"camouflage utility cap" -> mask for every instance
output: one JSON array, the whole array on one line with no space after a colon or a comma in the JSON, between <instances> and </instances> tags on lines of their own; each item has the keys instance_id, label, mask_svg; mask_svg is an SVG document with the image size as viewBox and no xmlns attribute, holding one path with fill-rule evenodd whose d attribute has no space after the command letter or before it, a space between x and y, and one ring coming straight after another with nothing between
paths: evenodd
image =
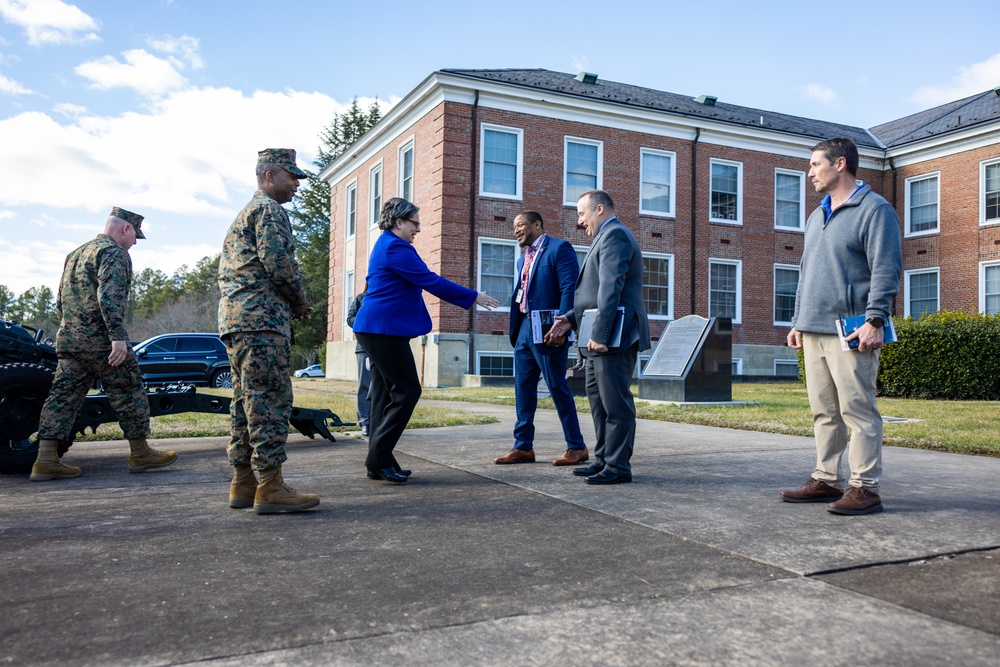
<instances>
[{"instance_id":1,"label":"camouflage utility cap","mask_svg":"<svg viewBox=\"0 0 1000 667\"><path fill-rule=\"evenodd\" d=\"M141 230L141 226L144 216L138 214L121 208L116 206L112 210L110 215L123 220L133 226L135 230L137 239L144 239L146 238Z\"/></svg>"},{"instance_id":2,"label":"camouflage utility cap","mask_svg":"<svg viewBox=\"0 0 1000 667\"><path fill-rule=\"evenodd\" d=\"M309 176L296 166L296 151L293 149L278 149L270 148L259 151L258 156L258 163L271 163L276 164L287 171L298 179L303 179Z\"/></svg>"}]
</instances>

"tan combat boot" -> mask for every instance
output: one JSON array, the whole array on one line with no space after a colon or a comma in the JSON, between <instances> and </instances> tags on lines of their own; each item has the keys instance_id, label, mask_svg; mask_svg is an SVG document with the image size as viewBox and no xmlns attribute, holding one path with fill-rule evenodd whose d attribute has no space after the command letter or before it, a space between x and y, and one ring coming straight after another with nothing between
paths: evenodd
<instances>
[{"instance_id":1,"label":"tan combat boot","mask_svg":"<svg viewBox=\"0 0 1000 667\"><path fill-rule=\"evenodd\" d=\"M231 483L229 495L229 506L232 508L245 508L253 506L258 482L249 464L237 464L233 466L234 468L234 475Z\"/></svg>"},{"instance_id":2,"label":"tan combat boot","mask_svg":"<svg viewBox=\"0 0 1000 667\"><path fill-rule=\"evenodd\" d=\"M130 453L128 468L129 472L136 473L144 472L149 469L168 466L176 460L177 454L172 451L162 452L148 446L146 438L129 439Z\"/></svg>"},{"instance_id":3,"label":"tan combat boot","mask_svg":"<svg viewBox=\"0 0 1000 667\"><path fill-rule=\"evenodd\" d=\"M319 502L318 496L314 494L300 494L283 482L280 466L260 471L260 480L256 490L253 507L256 514L267 514L279 512L296 512L317 506Z\"/></svg>"},{"instance_id":4,"label":"tan combat boot","mask_svg":"<svg viewBox=\"0 0 1000 667\"><path fill-rule=\"evenodd\" d=\"M59 478L71 478L81 475L81 468L62 464L58 455L58 440L40 440L38 453L30 475L30 481L47 481Z\"/></svg>"}]
</instances>

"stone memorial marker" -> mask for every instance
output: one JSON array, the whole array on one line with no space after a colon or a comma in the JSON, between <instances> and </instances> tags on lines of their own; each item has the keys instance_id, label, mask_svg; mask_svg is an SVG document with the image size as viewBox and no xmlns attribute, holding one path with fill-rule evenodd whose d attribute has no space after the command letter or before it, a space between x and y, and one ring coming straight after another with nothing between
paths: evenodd
<instances>
[{"instance_id":1,"label":"stone memorial marker","mask_svg":"<svg viewBox=\"0 0 1000 667\"><path fill-rule=\"evenodd\" d=\"M653 354L639 378L639 399L685 402L727 402L732 400L732 324L729 318L704 318L694 314L671 322L661 338Z\"/></svg>"}]
</instances>

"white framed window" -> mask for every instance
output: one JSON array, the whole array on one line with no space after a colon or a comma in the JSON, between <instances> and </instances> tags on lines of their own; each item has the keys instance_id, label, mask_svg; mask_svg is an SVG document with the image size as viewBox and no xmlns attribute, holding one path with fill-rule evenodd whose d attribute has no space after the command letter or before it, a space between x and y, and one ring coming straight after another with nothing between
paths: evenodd
<instances>
[{"instance_id":1,"label":"white framed window","mask_svg":"<svg viewBox=\"0 0 1000 667\"><path fill-rule=\"evenodd\" d=\"M907 237L939 232L939 172L906 179L905 184L905 233Z\"/></svg>"},{"instance_id":2,"label":"white framed window","mask_svg":"<svg viewBox=\"0 0 1000 667\"><path fill-rule=\"evenodd\" d=\"M905 311L904 316L919 320L926 315L936 313L939 309L939 268L906 271L904 275L905 303Z\"/></svg>"},{"instance_id":3,"label":"white framed window","mask_svg":"<svg viewBox=\"0 0 1000 667\"><path fill-rule=\"evenodd\" d=\"M775 377L798 377L799 373L799 365L797 360L792 360L774 359L773 373Z\"/></svg>"},{"instance_id":4,"label":"white framed window","mask_svg":"<svg viewBox=\"0 0 1000 667\"><path fill-rule=\"evenodd\" d=\"M583 265L587 255L590 249L589 246L580 246L574 245L573 248L577 258L578 264L578 270L582 270Z\"/></svg>"},{"instance_id":5,"label":"white framed window","mask_svg":"<svg viewBox=\"0 0 1000 667\"><path fill-rule=\"evenodd\" d=\"M523 159L523 129L513 128L483 123L481 126L480 195L485 196L519 200L522 199Z\"/></svg>"},{"instance_id":6,"label":"white framed window","mask_svg":"<svg viewBox=\"0 0 1000 667\"><path fill-rule=\"evenodd\" d=\"M380 162L370 169L370 185L369 189L370 197L370 204L369 225L373 227L377 226L379 219L382 203L382 163Z\"/></svg>"},{"instance_id":7,"label":"white framed window","mask_svg":"<svg viewBox=\"0 0 1000 667\"><path fill-rule=\"evenodd\" d=\"M743 358L731 358L731 375L743 375Z\"/></svg>"},{"instance_id":8,"label":"white framed window","mask_svg":"<svg viewBox=\"0 0 1000 667\"><path fill-rule=\"evenodd\" d=\"M710 162L710 222L720 222L732 224L742 224L742 215L743 163L712 158Z\"/></svg>"},{"instance_id":9,"label":"white framed window","mask_svg":"<svg viewBox=\"0 0 1000 667\"><path fill-rule=\"evenodd\" d=\"M513 351L477 351L476 355L477 359L476 365L477 375L486 376L495 376L512 377L514 374L514 355Z\"/></svg>"},{"instance_id":10,"label":"white framed window","mask_svg":"<svg viewBox=\"0 0 1000 667\"><path fill-rule=\"evenodd\" d=\"M993 224L1000 223L1000 159L993 159L980 162L980 224Z\"/></svg>"},{"instance_id":11,"label":"white framed window","mask_svg":"<svg viewBox=\"0 0 1000 667\"><path fill-rule=\"evenodd\" d=\"M594 140L566 136L564 140L564 205L575 206L580 196L585 192L603 188L603 142Z\"/></svg>"},{"instance_id":12,"label":"white framed window","mask_svg":"<svg viewBox=\"0 0 1000 667\"><path fill-rule=\"evenodd\" d=\"M775 172L774 223L776 229L800 231L804 229L805 221L805 172L776 168Z\"/></svg>"},{"instance_id":13,"label":"white framed window","mask_svg":"<svg viewBox=\"0 0 1000 667\"><path fill-rule=\"evenodd\" d=\"M708 311L709 317L724 317L731 318L733 324L741 324L742 290L742 260L713 259L709 259L709 306Z\"/></svg>"},{"instance_id":14,"label":"white framed window","mask_svg":"<svg viewBox=\"0 0 1000 667\"><path fill-rule=\"evenodd\" d=\"M343 314L344 321L346 320L348 312L355 296L355 273L352 269L345 272L344 279L344 291Z\"/></svg>"},{"instance_id":15,"label":"white framed window","mask_svg":"<svg viewBox=\"0 0 1000 667\"><path fill-rule=\"evenodd\" d=\"M399 150L398 169L398 188L399 196L408 201L413 202L414 165L414 141L411 137Z\"/></svg>"},{"instance_id":16,"label":"white framed window","mask_svg":"<svg viewBox=\"0 0 1000 667\"><path fill-rule=\"evenodd\" d=\"M500 304L496 311L509 312L510 301L513 293L516 278L515 273L519 247L515 240L479 237L478 266L478 290L486 292L498 300ZM481 311L483 307L477 306Z\"/></svg>"},{"instance_id":17,"label":"white framed window","mask_svg":"<svg viewBox=\"0 0 1000 667\"><path fill-rule=\"evenodd\" d=\"M994 315L1000 313L1000 261L979 262L979 312L988 315Z\"/></svg>"},{"instance_id":18,"label":"white framed window","mask_svg":"<svg viewBox=\"0 0 1000 667\"><path fill-rule=\"evenodd\" d=\"M673 319L674 282L673 276L674 264L674 256L670 254L652 253L643 253L643 301L649 319Z\"/></svg>"},{"instance_id":19,"label":"white framed window","mask_svg":"<svg viewBox=\"0 0 1000 667\"><path fill-rule=\"evenodd\" d=\"M799 266L792 265L774 264L773 295L774 299L773 324L777 326L790 326L794 314L795 302L800 271Z\"/></svg>"},{"instance_id":20,"label":"white framed window","mask_svg":"<svg viewBox=\"0 0 1000 667\"><path fill-rule=\"evenodd\" d=\"M643 148L640 151L640 214L670 217L675 216L675 201L676 155L672 152Z\"/></svg>"},{"instance_id":21,"label":"white framed window","mask_svg":"<svg viewBox=\"0 0 1000 667\"><path fill-rule=\"evenodd\" d=\"M345 232L347 240L355 236L357 227L357 180L348 185L346 191L345 214Z\"/></svg>"}]
</instances>

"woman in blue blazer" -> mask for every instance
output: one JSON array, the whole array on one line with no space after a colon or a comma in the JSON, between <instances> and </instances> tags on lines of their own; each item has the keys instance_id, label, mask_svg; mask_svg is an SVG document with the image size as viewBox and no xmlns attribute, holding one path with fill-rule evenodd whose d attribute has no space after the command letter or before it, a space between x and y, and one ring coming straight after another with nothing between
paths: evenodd
<instances>
[{"instance_id":1,"label":"woman in blue blazer","mask_svg":"<svg viewBox=\"0 0 1000 667\"><path fill-rule=\"evenodd\" d=\"M407 424L421 394L421 387L410 345L410 339L431 332L432 322L422 297L422 290L468 310L475 304L492 310L500 303L488 294L461 286L430 271L411 244L420 230L419 208L403 198L392 198L382 206L378 227L383 230L371 253L367 275L368 291L354 322L355 336L369 356L371 367L371 415L369 427L369 451L365 462L369 478L401 483L407 481L410 471L401 469L392 453Z\"/></svg>"}]
</instances>

